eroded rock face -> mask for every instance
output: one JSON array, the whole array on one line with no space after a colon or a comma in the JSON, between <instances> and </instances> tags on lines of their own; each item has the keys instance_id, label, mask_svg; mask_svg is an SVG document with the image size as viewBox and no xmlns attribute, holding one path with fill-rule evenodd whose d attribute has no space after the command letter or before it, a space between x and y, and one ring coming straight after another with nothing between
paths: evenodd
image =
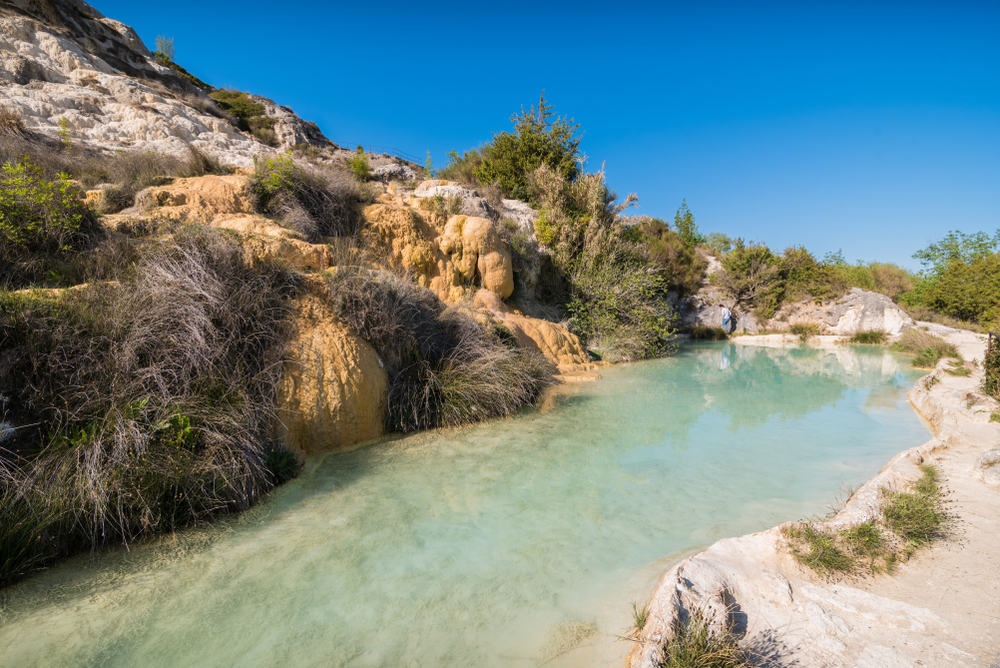
<instances>
[{"instance_id":1,"label":"eroded rock face","mask_svg":"<svg viewBox=\"0 0 1000 668\"><path fill-rule=\"evenodd\" d=\"M915 327L915 322L889 298L880 294L852 288L847 294L831 303L820 305L808 302L799 302L782 306L768 324L768 328L777 331L787 330L793 325L801 323L814 323L819 325L822 334L849 336L864 330L883 330L891 336L897 336L907 329Z\"/></svg>"},{"instance_id":2,"label":"eroded rock face","mask_svg":"<svg viewBox=\"0 0 1000 668\"><path fill-rule=\"evenodd\" d=\"M375 350L355 333L337 321L325 297L323 279L314 279L295 305L294 332L278 393L276 434L289 449L301 455L354 445L377 438L383 434L386 405L387 376Z\"/></svg>"},{"instance_id":3,"label":"eroded rock face","mask_svg":"<svg viewBox=\"0 0 1000 668\"><path fill-rule=\"evenodd\" d=\"M475 296L475 304L481 309L508 328L515 336L520 347L537 350L556 366L561 374L571 374L590 371L606 365L592 362L577 336L559 324L522 315L514 312L501 301L496 294L487 290L480 290Z\"/></svg>"},{"instance_id":4,"label":"eroded rock face","mask_svg":"<svg viewBox=\"0 0 1000 668\"><path fill-rule=\"evenodd\" d=\"M510 251L500 239L495 223L487 219L460 215L423 215L410 207L375 204L365 208L366 234L387 252L390 267L402 267L413 272L419 284L432 290L443 301L452 302L461 300L480 287L493 291L502 299L509 297L514 287Z\"/></svg>"}]
</instances>

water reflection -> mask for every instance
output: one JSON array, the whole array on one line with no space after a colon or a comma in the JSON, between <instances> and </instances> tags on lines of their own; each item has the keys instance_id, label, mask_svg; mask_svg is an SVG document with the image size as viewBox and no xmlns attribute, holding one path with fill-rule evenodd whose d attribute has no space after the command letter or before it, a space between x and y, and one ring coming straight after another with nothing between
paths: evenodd
<instances>
[{"instance_id":1,"label":"water reflection","mask_svg":"<svg viewBox=\"0 0 1000 668\"><path fill-rule=\"evenodd\" d=\"M905 389L917 378L882 351L850 348L781 350L726 344L691 344L671 359L609 369L601 382L560 389L546 411L531 411L515 419L389 440L381 445L317 460L313 471L278 492L256 521L242 522L202 547L176 551L136 550L127 561L88 562L59 569L21 588L4 611L0 633L3 666L409 666L534 667L574 641L589 655L567 653L568 665L603 665L628 649L606 639L625 628L628 600L641 597L669 554L821 511L843 482L856 484L873 474L893 453L927 439L917 419L905 406Z\"/></svg>"}]
</instances>

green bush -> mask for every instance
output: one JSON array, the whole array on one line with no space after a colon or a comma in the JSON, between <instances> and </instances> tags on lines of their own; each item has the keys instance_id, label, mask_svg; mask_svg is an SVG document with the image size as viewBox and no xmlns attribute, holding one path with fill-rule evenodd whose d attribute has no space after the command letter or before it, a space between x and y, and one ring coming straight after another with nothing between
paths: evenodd
<instances>
[{"instance_id":1,"label":"green bush","mask_svg":"<svg viewBox=\"0 0 1000 668\"><path fill-rule=\"evenodd\" d=\"M814 323L798 323L790 326L790 332L794 335L798 335L803 342L809 341L808 339L819 335L820 331L818 324Z\"/></svg>"},{"instance_id":2,"label":"green bush","mask_svg":"<svg viewBox=\"0 0 1000 668\"><path fill-rule=\"evenodd\" d=\"M219 106L225 112L236 118L239 129L249 132L261 142L271 146L277 146L279 142L273 128L277 122L275 118L267 116L264 105L254 101L247 93L235 90L223 89L208 94Z\"/></svg>"},{"instance_id":3,"label":"green bush","mask_svg":"<svg viewBox=\"0 0 1000 668\"><path fill-rule=\"evenodd\" d=\"M850 265L843 263L831 265L831 269L836 273L841 281L848 287L854 287L882 294L887 296L895 301L905 294L914 290L918 282L918 277L906 269L890 263L877 262L859 263L855 265Z\"/></svg>"},{"instance_id":4,"label":"green bush","mask_svg":"<svg viewBox=\"0 0 1000 668\"><path fill-rule=\"evenodd\" d=\"M363 182L371 179L371 171L369 161L366 153L362 152L356 152L348 162L348 168L358 180Z\"/></svg>"},{"instance_id":5,"label":"green bush","mask_svg":"<svg viewBox=\"0 0 1000 668\"><path fill-rule=\"evenodd\" d=\"M921 547L931 541L943 536L948 520L938 480L938 471L933 465L921 464L922 477L913 483L910 491L895 491L887 489L882 490L885 503L883 511L886 522L889 528L912 547Z\"/></svg>"},{"instance_id":6,"label":"green bush","mask_svg":"<svg viewBox=\"0 0 1000 668\"><path fill-rule=\"evenodd\" d=\"M923 294L923 304L937 311L958 319L982 322L1000 321L1000 253L980 257L968 263L956 261L944 268L938 277L927 285Z\"/></svg>"},{"instance_id":7,"label":"green bush","mask_svg":"<svg viewBox=\"0 0 1000 668\"><path fill-rule=\"evenodd\" d=\"M1000 339L994 338L992 349L985 354L982 366L984 373L984 377L982 383L982 388L984 392L995 399L1000 400Z\"/></svg>"},{"instance_id":8,"label":"green bush","mask_svg":"<svg viewBox=\"0 0 1000 668\"><path fill-rule=\"evenodd\" d=\"M513 413L536 398L555 370L538 352L510 347L509 337L484 327L460 310L446 307L432 292L394 274L344 267L330 277L329 286L339 317L355 330L377 350L388 375L386 428L390 431L408 432L420 429L458 425Z\"/></svg>"},{"instance_id":9,"label":"green bush","mask_svg":"<svg viewBox=\"0 0 1000 668\"><path fill-rule=\"evenodd\" d=\"M781 271L784 282L783 301L798 301L802 299L810 298L820 301L838 297L846 291L847 286L834 268L818 261L808 250L801 246L786 249L781 259Z\"/></svg>"},{"instance_id":10,"label":"green bush","mask_svg":"<svg viewBox=\"0 0 1000 668\"><path fill-rule=\"evenodd\" d=\"M16 162L4 163L0 169L0 257L9 257L19 252L40 253L56 253L68 251L79 244L94 223L94 219L79 198L79 189L69 182L69 175L64 173L48 178L41 169L25 158Z\"/></svg>"},{"instance_id":11,"label":"green bush","mask_svg":"<svg viewBox=\"0 0 1000 668\"><path fill-rule=\"evenodd\" d=\"M685 245L689 247L693 247L700 244L704 244L707 240L705 236L700 233L697 226L693 215L690 211L684 198L681 205L675 215L675 228L678 234Z\"/></svg>"},{"instance_id":12,"label":"green bush","mask_svg":"<svg viewBox=\"0 0 1000 668\"><path fill-rule=\"evenodd\" d=\"M528 202L530 194L528 175L544 165L560 177L571 182L579 175L579 125L562 117L553 118L552 106L547 104L542 94L537 110L533 105L527 112L522 108L520 115L516 114L510 118L514 126L514 133L495 133L492 141L482 148L482 162L474 172L477 182L485 184L497 182L504 193L513 198Z\"/></svg>"},{"instance_id":13,"label":"green bush","mask_svg":"<svg viewBox=\"0 0 1000 668\"><path fill-rule=\"evenodd\" d=\"M698 325L691 330L691 338L697 340L725 340L729 338L728 334L722 327Z\"/></svg>"},{"instance_id":14,"label":"green bush","mask_svg":"<svg viewBox=\"0 0 1000 668\"><path fill-rule=\"evenodd\" d=\"M781 272L781 259L764 244L747 244L741 239L737 239L733 250L721 258L722 270L712 274L712 282L720 288L728 299L747 309L757 309L764 318L770 318L781 304L784 287Z\"/></svg>"},{"instance_id":15,"label":"green bush","mask_svg":"<svg viewBox=\"0 0 1000 668\"><path fill-rule=\"evenodd\" d=\"M708 262L675 231L671 230L665 222L659 219L647 217L640 217L630 222L630 232L627 237L645 247L646 253L651 264L658 269L669 290L676 292L680 296L693 295L701 288Z\"/></svg>"},{"instance_id":16,"label":"green bush","mask_svg":"<svg viewBox=\"0 0 1000 668\"><path fill-rule=\"evenodd\" d=\"M469 188L477 188L480 184L476 174L477 170L482 166L486 149L483 146L465 151L461 156L453 150L447 154L449 161L447 165L437 173L438 178L455 181Z\"/></svg>"}]
</instances>

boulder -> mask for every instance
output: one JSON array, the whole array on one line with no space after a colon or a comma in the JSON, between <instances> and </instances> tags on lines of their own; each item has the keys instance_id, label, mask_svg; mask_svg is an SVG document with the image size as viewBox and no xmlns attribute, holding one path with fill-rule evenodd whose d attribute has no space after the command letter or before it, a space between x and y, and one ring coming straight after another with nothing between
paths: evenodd
<instances>
[{"instance_id":1,"label":"boulder","mask_svg":"<svg viewBox=\"0 0 1000 668\"><path fill-rule=\"evenodd\" d=\"M831 303L817 305L812 302L798 302L782 306L768 324L768 328L777 331L788 329L793 325L803 323L814 323L819 325L821 334L849 336L864 330L883 330L891 336L898 336L905 330L916 326L914 320L901 309L889 298L880 294L852 288L848 293Z\"/></svg>"},{"instance_id":2,"label":"boulder","mask_svg":"<svg viewBox=\"0 0 1000 668\"><path fill-rule=\"evenodd\" d=\"M277 395L277 413L276 436L291 450L300 455L354 445L383 435L386 404L387 375L375 350L354 332L338 322L324 295L323 279L314 279L295 305L294 330Z\"/></svg>"},{"instance_id":3,"label":"boulder","mask_svg":"<svg viewBox=\"0 0 1000 668\"><path fill-rule=\"evenodd\" d=\"M394 180L405 181L410 181L416 179L416 173L407 165L393 163L381 166L372 170L372 175L377 179L384 181L390 181Z\"/></svg>"}]
</instances>

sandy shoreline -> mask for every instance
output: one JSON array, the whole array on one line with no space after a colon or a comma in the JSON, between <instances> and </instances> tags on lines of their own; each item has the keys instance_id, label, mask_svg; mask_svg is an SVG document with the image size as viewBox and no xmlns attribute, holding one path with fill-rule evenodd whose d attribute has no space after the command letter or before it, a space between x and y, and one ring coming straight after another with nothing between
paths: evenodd
<instances>
[{"instance_id":1,"label":"sandy shoreline","mask_svg":"<svg viewBox=\"0 0 1000 668\"><path fill-rule=\"evenodd\" d=\"M663 577L650 601L650 618L643 631L644 642L635 645L627 663L632 668L654 668L666 630L679 611L702 606L746 631L746 642L772 657L773 666L887 668L918 666L989 666L1000 659L1000 488L985 482L976 461L982 452L1000 444L1000 424L988 422L1000 405L980 394L981 370L965 378L946 374L943 360L936 370L918 380L908 396L913 406L932 426L935 436L929 442L898 454L852 496L845 508L827 522L833 526L858 523L871 517L878 506L881 487L898 487L920 476L917 464L929 462L938 466L955 522L951 538L919 551L891 576L827 580L798 564L785 549L780 527L715 543L705 551L679 562ZM919 323L957 346L965 360L982 360L986 344L983 336L926 323ZM736 344L782 347L799 343L790 334L733 338ZM820 348L838 344L837 337L817 337Z\"/></svg>"}]
</instances>

